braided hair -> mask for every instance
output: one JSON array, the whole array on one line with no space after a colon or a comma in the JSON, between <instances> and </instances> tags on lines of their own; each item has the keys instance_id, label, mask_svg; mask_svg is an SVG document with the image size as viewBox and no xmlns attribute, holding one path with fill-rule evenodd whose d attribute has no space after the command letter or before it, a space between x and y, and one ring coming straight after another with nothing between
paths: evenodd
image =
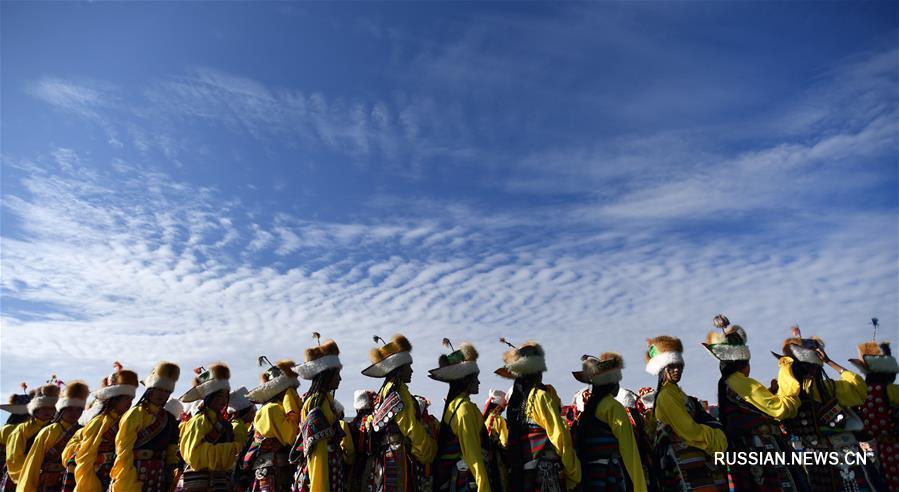
<instances>
[{"instance_id":1,"label":"braided hair","mask_svg":"<svg viewBox=\"0 0 899 492\"><path fill-rule=\"evenodd\" d=\"M725 361L721 360L719 364L721 375L718 382L718 401L719 411L718 418L722 424L726 426L726 419L727 413L724 409L730 406L731 402L727 395L727 385L726 381L729 376L744 369L748 365L749 361L744 360L730 361Z\"/></svg>"}]
</instances>

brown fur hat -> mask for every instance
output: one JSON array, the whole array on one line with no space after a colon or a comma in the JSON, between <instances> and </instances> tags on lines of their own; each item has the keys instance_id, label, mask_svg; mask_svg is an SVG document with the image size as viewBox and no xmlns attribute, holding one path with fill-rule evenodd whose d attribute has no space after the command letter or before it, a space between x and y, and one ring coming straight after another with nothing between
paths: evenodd
<instances>
[{"instance_id":1,"label":"brown fur hat","mask_svg":"<svg viewBox=\"0 0 899 492\"><path fill-rule=\"evenodd\" d=\"M513 346L503 354L504 366L494 371L495 374L508 379L513 379L524 376L547 371L545 360L545 352L542 346L535 341L531 340L518 347ZM499 342L511 345L505 338L501 338Z\"/></svg>"},{"instance_id":2,"label":"brown fur hat","mask_svg":"<svg viewBox=\"0 0 899 492\"><path fill-rule=\"evenodd\" d=\"M89 388L87 384L81 381L70 381L65 387L64 396L57 401L56 406L57 411L70 407L85 408L87 399L90 394Z\"/></svg>"},{"instance_id":3,"label":"brown fur hat","mask_svg":"<svg viewBox=\"0 0 899 492\"><path fill-rule=\"evenodd\" d=\"M296 365L295 361L287 359L277 361L274 365L279 369L280 369L283 375L292 378L298 377L297 373L293 369ZM260 382L264 383L268 382L271 378L271 374L268 372L263 372L260 377Z\"/></svg>"},{"instance_id":4,"label":"brown fur hat","mask_svg":"<svg viewBox=\"0 0 899 492\"><path fill-rule=\"evenodd\" d=\"M339 355L340 351L338 346L334 340L328 339L318 346L309 348L306 349L304 354L306 362L310 362L321 358L322 357L330 355Z\"/></svg>"},{"instance_id":5,"label":"brown fur hat","mask_svg":"<svg viewBox=\"0 0 899 492\"><path fill-rule=\"evenodd\" d=\"M664 335L647 340L648 349L645 354L646 370L649 374L656 375L663 369L669 365L680 364L684 363L682 355L683 349L683 345L680 339L675 337Z\"/></svg>"},{"instance_id":6,"label":"brown fur hat","mask_svg":"<svg viewBox=\"0 0 899 492\"><path fill-rule=\"evenodd\" d=\"M208 376L202 380L199 374L194 377L192 385L195 387L211 379L224 380L230 379L230 370L228 366L219 362L211 365L207 368Z\"/></svg>"},{"instance_id":7,"label":"brown fur hat","mask_svg":"<svg viewBox=\"0 0 899 492\"><path fill-rule=\"evenodd\" d=\"M859 357L858 359L850 359L850 362L858 368L865 374L875 373L892 374L899 373L899 363L892 354L889 342L868 341L857 346Z\"/></svg>"},{"instance_id":8,"label":"brown fur hat","mask_svg":"<svg viewBox=\"0 0 899 492\"><path fill-rule=\"evenodd\" d=\"M34 397L28 402L27 407L29 413L33 415L36 409L48 407L54 407L59 399L60 389L56 384L45 384L35 389Z\"/></svg>"},{"instance_id":9,"label":"brown fur hat","mask_svg":"<svg viewBox=\"0 0 899 492\"><path fill-rule=\"evenodd\" d=\"M390 342L379 347L374 348L370 350L370 358L372 363L375 364L381 362L388 357L401 352L412 352L412 346L408 339L403 335L397 334L392 337Z\"/></svg>"}]
</instances>

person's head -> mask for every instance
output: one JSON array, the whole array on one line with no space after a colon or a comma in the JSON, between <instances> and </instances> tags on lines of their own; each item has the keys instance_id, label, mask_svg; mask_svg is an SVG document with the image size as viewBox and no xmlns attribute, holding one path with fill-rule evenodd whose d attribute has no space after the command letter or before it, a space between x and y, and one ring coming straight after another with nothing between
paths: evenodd
<instances>
[{"instance_id":1,"label":"person's head","mask_svg":"<svg viewBox=\"0 0 899 492\"><path fill-rule=\"evenodd\" d=\"M158 388L148 388L145 392L143 399L148 402L156 406L160 407L164 406L171 396L172 392L164 389Z\"/></svg>"},{"instance_id":2,"label":"person's head","mask_svg":"<svg viewBox=\"0 0 899 492\"><path fill-rule=\"evenodd\" d=\"M727 377L738 372L748 377L750 370L750 364L748 360L742 360L734 361L724 360L719 362L719 367L722 377Z\"/></svg>"},{"instance_id":3,"label":"person's head","mask_svg":"<svg viewBox=\"0 0 899 492\"><path fill-rule=\"evenodd\" d=\"M893 384L896 380L896 373L886 373L870 372L865 376L865 380L867 384L880 384L884 385Z\"/></svg>"},{"instance_id":4,"label":"person's head","mask_svg":"<svg viewBox=\"0 0 899 492\"><path fill-rule=\"evenodd\" d=\"M27 407L32 416L36 419L42 421L50 420L56 413L56 406L59 400L60 392L60 387L53 383L48 383L37 388L34 395L29 402ZM53 380L55 381L55 375Z\"/></svg>"},{"instance_id":5,"label":"person's head","mask_svg":"<svg viewBox=\"0 0 899 492\"><path fill-rule=\"evenodd\" d=\"M792 364L792 368L795 378L800 381L817 379L821 373L821 366L815 363L807 362L802 362L797 360Z\"/></svg>"},{"instance_id":6,"label":"person's head","mask_svg":"<svg viewBox=\"0 0 899 492\"><path fill-rule=\"evenodd\" d=\"M102 412L107 413L114 413L120 415L124 414L131 406L135 396L126 394L113 397L103 402Z\"/></svg>"},{"instance_id":7,"label":"person's head","mask_svg":"<svg viewBox=\"0 0 899 492\"><path fill-rule=\"evenodd\" d=\"M467 388L467 393L471 395L475 395L479 393L480 388L480 384L479 373L476 373L468 377Z\"/></svg>"},{"instance_id":8,"label":"person's head","mask_svg":"<svg viewBox=\"0 0 899 492\"><path fill-rule=\"evenodd\" d=\"M213 411L217 414L223 414L228 405L230 397L230 393L228 389L222 389L212 393L203 398L204 407Z\"/></svg>"},{"instance_id":9,"label":"person's head","mask_svg":"<svg viewBox=\"0 0 899 492\"><path fill-rule=\"evenodd\" d=\"M342 380L341 369L334 369L327 372L330 372L328 379L327 389L331 391L338 389Z\"/></svg>"},{"instance_id":10,"label":"person's head","mask_svg":"<svg viewBox=\"0 0 899 492\"><path fill-rule=\"evenodd\" d=\"M677 384L681 379L683 375L684 367L684 363L679 363L675 364L671 364L667 366L662 370L663 378L665 382L671 382Z\"/></svg>"},{"instance_id":11,"label":"person's head","mask_svg":"<svg viewBox=\"0 0 899 492\"><path fill-rule=\"evenodd\" d=\"M76 423L83 413L85 408L78 406L70 406L72 407L67 407L59 411L59 419L67 423Z\"/></svg>"},{"instance_id":12,"label":"person's head","mask_svg":"<svg viewBox=\"0 0 899 492\"><path fill-rule=\"evenodd\" d=\"M54 407L50 406L45 406L34 409L32 416L38 420L45 421L49 420L55 415L56 411Z\"/></svg>"},{"instance_id":13,"label":"person's head","mask_svg":"<svg viewBox=\"0 0 899 492\"><path fill-rule=\"evenodd\" d=\"M394 373L392 379L404 383L410 383L412 379L413 371L411 364L404 364L393 371Z\"/></svg>"}]
</instances>

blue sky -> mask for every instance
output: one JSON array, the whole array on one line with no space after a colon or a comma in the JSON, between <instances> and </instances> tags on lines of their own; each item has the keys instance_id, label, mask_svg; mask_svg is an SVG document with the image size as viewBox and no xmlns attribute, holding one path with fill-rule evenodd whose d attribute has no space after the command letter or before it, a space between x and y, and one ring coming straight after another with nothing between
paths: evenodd
<instances>
[{"instance_id":1,"label":"blue sky","mask_svg":"<svg viewBox=\"0 0 899 492\"><path fill-rule=\"evenodd\" d=\"M571 376L581 354L620 350L628 364L624 384L632 388L654 383L642 369L645 338L663 333L681 336L688 348L685 387L698 396L713 398L717 364L699 346L718 311L746 327L756 359L752 372L764 381L775 373L767 351L778 348L793 322L828 341L835 359L845 360L870 333L865 324L874 315L893 339L897 324L897 8L895 3L656 2L571 4L527 3L3 3L0 83L2 300L2 393L50 375L98 381L115 359L146 372L158 358L172 358L188 368L222 359L235 368L236 384L254 384L256 354L300 359L314 329L338 340L344 351L344 402L354 389L378 384L360 375L372 334L408 333L416 347L415 389L438 401L445 388L424 377L440 350L440 337L474 341L481 351L484 389L508 384L489 374L500 362L500 337L544 342L549 352L549 381L567 398L578 388Z\"/></svg>"}]
</instances>

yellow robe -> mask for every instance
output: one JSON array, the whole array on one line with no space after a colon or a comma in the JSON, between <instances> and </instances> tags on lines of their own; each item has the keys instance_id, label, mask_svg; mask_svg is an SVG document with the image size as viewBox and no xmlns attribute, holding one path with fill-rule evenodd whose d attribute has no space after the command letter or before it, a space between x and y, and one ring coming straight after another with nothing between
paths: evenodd
<instances>
[{"instance_id":1,"label":"yellow robe","mask_svg":"<svg viewBox=\"0 0 899 492\"><path fill-rule=\"evenodd\" d=\"M114 424L120 420L121 416L114 412L102 413L91 419L81 431L81 441L77 448L75 474L76 485L75 492L102 492L102 484L95 469L103 464L103 457L99 455L99 448L102 441L102 437Z\"/></svg>"},{"instance_id":2,"label":"yellow robe","mask_svg":"<svg viewBox=\"0 0 899 492\"><path fill-rule=\"evenodd\" d=\"M276 438L283 446L289 446L293 444L299 432L298 424L300 419L301 405L299 396L295 389L291 388L286 391L282 401L265 403L254 416L254 430L265 438Z\"/></svg>"},{"instance_id":3,"label":"yellow robe","mask_svg":"<svg viewBox=\"0 0 899 492\"><path fill-rule=\"evenodd\" d=\"M16 489L17 492L37 492L40 480L40 474L45 457L48 450L55 445L65 431L77 424L60 421L51 424L45 427L38 432L25 460ZM63 467L65 464L65 453L63 453Z\"/></svg>"},{"instance_id":4,"label":"yellow robe","mask_svg":"<svg viewBox=\"0 0 899 492\"><path fill-rule=\"evenodd\" d=\"M355 447L349 425L345 420L341 420L339 424L344 434L340 444L343 454L345 464L352 465L355 461Z\"/></svg>"},{"instance_id":5,"label":"yellow robe","mask_svg":"<svg viewBox=\"0 0 899 492\"><path fill-rule=\"evenodd\" d=\"M566 487L571 489L581 482L581 465L576 455L568 426L561 416L561 401L552 389L544 390L536 387L531 390L529 397L529 406L532 413L527 416L545 430L550 441L561 459L565 477Z\"/></svg>"},{"instance_id":6,"label":"yellow robe","mask_svg":"<svg viewBox=\"0 0 899 492\"><path fill-rule=\"evenodd\" d=\"M6 463L9 476L14 483L18 483L26 458L26 451L27 441L36 435L48 422L47 420L40 420L32 418L27 421L18 425L11 433L7 440L6 447L7 459Z\"/></svg>"},{"instance_id":7,"label":"yellow robe","mask_svg":"<svg viewBox=\"0 0 899 492\"><path fill-rule=\"evenodd\" d=\"M887 391L888 400L890 405L899 407L899 384L888 384L886 393Z\"/></svg>"},{"instance_id":8,"label":"yellow robe","mask_svg":"<svg viewBox=\"0 0 899 492\"><path fill-rule=\"evenodd\" d=\"M778 420L782 420L794 417L796 415L801 402L799 396L800 385L794 376L792 370L793 358L783 357L779 360L778 381L778 392L774 395L761 383L739 372L731 374L726 381L729 387L744 400L771 417Z\"/></svg>"},{"instance_id":9,"label":"yellow robe","mask_svg":"<svg viewBox=\"0 0 899 492\"><path fill-rule=\"evenodd\" d=\"M74 459L83 438L83 427L80 427L74 434L65 447L61 459L62 463L67 469L67 471L74 474Z\"/></svg>"},{"instance_id":10,"label":"yellow robe","mask_svg":"<svg viewBox=\"0 0 899 492\"><path fill-rule=\"evenodd\" d=\"M717 452L724 452L727 448L727 439L723 431L695 422L686 410L686 396L676 383L670 382L665 382L656 398L655 409L657 420L670 426L674 432L688 445L699 449L712 456Z\"/></svg>"},{"instance_id":11,"label":"yellow robe","mask_svg":"<svg viewBox=\"0 0 899 492\"><path fill-rule=\"evenodd\" d=\"M447 406L441 422L449 424L451 430L460 442L462 457L468 466L477 484L477 491L482 492L490 492L489 475L482 450L481 439L481 434L483 426L483 418L475 404L471 402L468 394L463 393L455 397Z\"/></svg>"},{"instance_id":12,"label":"yellow robe","mask_svg":"<svg viewBox=\"0 0 899 492\"><path fill-rule=\"evenodd\" d=\"M330 491L328 453L329 441L325 439L321 439L313 445L313 450L308 453L307 462L311 491ZM314 403L319 402L323 414L329 424L332 424L336 418L333 408L333 400L330 394L324 394L321 398L308 397L304 403L301 414L302 421L305 421L307 417L314 409Z\"/></svg>"},{"instance_id":13,"label":"yellow robe","mask_svg":"<svg viewBox=\"0 0 899 492\"><path fill-rule=\"evenodd\" d=\"M844 370L840 375L840 379L834 381L834 390L838 403L844 407L853 407L858 406L864 403L867 397L867 385L862 377L848 370ZM802 382L802 386L806 393L810 393L816 401L820 401L820 396L816 385L814 385L812 379L807 379Z\"/></svg>"},{"instance_id":14,"label":"yellow robe","mask_svg":"<svg viewBox=\"0 0 899 492\"><path fill-rule=\"evenodd\" d=\"M505 419L501 414L491 412L487 417L485 424L486 427L491 430L490 435L492 437L498 433L499 437L499 442L502 447L506 448L508 444L508 427Z\"/></svg>"},{"instance_id":15,"label":"yellow robe","mask_svg":"<svg viewBox=\"0 0 899 492\"><path fill-rule=\"evenodd\" d=\"M404 409L393 419L400 431L411 443L413 456L421 463L427 465L432 463L436 455L436 440L429 435L427 430L415 410L417 406L405 383L398 383L395 388L404 403ZM379 394L382 399L394 388L394 382L388 382L381 390Z\"/></svg>"},{"instance_id":16,"label":"yellow robe","mask_svg":"<svg viewBox=\"0 0 899 492\"><path fill-rule=\"evenodd\" d=\"M161 408L147 401L143 402L129 409L122 417L119 430L116 436L116 458L111 473L112 482L110 488L111 492L131 492L140 490L141 486L134 463L134 448L139 432L152 424ZM178 455L178 443L174 442L168 445L165 454L165 465L175 465L179 464Z\"/></svg>"},{"instance_id":17,"label":"yellow robe","mask_svg":"<svg viewBox=\"0 0 899 492\"><path fill-rule=\"evenodd\" d=\"M7 440L12 433L12 431L20 424L4 424L0 429L0 445L5 447Z\"/></svg>"},{"instance_id":18,"label":"yellow robe","mask_svg":"<svg viewBox=\"0 0 899 492\"><path fill-rule=\"evenodd\" d=\"M247 427L234 427L234 442L222 442L214 444L206 441L205 436L212 431L214 420L223 418L208 409L202 413L196 415L189 420L180 437L180 448L182 456L186 464L196 471L231 471L235 466L238 454L241 450L246 439ZM227 422L226 425L233 425Z\"/></svg>"},{"instance_id":19,"label":"yellow robe","mask_svg":"<svg viewBox=\"0 0 899 492\"><path fill-rule=\"evenodd\" d=\"M619 452L634 488L634 492L647 492L647 485L643 470L642 462L633 429L628 416L623 406L611 395L606 395L597 406L595 413L596 418L609 426L618 443Z\"/></svg>"}]
</instances>

